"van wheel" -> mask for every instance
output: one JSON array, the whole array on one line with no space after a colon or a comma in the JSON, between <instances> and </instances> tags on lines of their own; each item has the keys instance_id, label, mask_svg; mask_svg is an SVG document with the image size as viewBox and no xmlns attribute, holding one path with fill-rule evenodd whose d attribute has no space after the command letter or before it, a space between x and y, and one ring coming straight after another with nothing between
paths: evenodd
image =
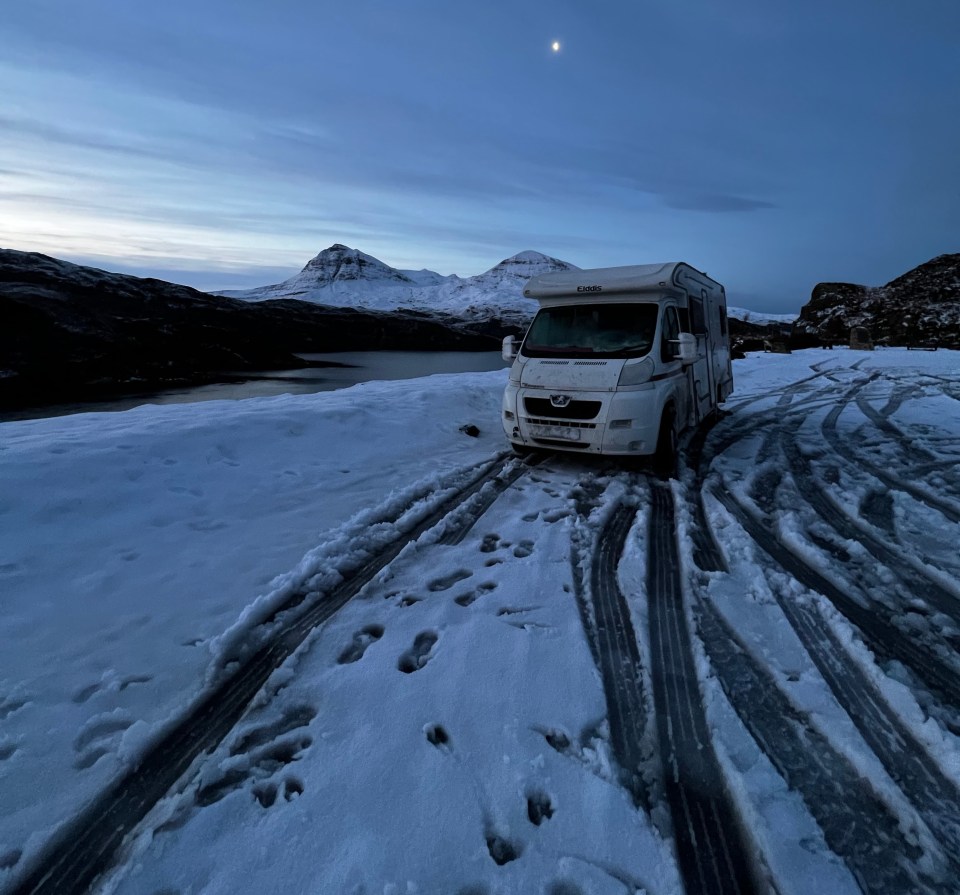
<instances>
[{"instance_id":1,"label":"van wheel","mask_svg":"<svg viewBox=\"0 0 960 895\"><path fill-rule=\"evenodd\" d=\"M678 440L675 423L675 411L669 407L663 414L659 431L656 450L654 454L652 466L655 474L664 479L677 478Z\"/></svg>"}]
</instances>

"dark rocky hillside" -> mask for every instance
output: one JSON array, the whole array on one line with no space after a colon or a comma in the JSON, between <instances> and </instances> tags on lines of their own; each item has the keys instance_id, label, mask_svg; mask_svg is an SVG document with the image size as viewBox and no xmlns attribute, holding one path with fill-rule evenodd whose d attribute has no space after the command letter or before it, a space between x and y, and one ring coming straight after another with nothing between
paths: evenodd
<instances>
[{"instance_id":1,"label":"dark rocky hillside","mask_svg":"<svg viewBox=\"0 0 960 895\"><path fill-rule=\"evenodd\" d=\"M762 323L755 323L730 317L729 323L731 342L735 357L742 357L745 352L763 351L766 345L773 341L789 341L792 325L778 322ZM795 347L810 347L806 345L798 345Z\"/></svg>"},{"instance_id":2,"label":"dark rocky hillside","mask_svg":"<svg viewBox=\"0 0 960 895\"><path fill-rule=\"evenodd\" d=\"M869 330L876 344L896 346L938 346L960 349L960 254L947 254L936 257L881 287L870 287L846 283L821 283L815 286L810 301L802 309L794 329L795 334L818 338L825 342L847 343L852 326L864 326Z\"/></svg>"},{"instance_id":3,"label":"dark rocky hillside","mask_svg":"<svg viewBox=\"0 0 960 895\"><path fill-rule=\"evenodd\" d=\"M412 312L373 313L326 307L290 299L252 303L208 294L159 280L114 274L53 259L45 255L0 249L0 407L19 407L212 381L266 370L308 366L294 352L389 349L406 350L497 350L502 327L494 320L480 327Z\"/></svg>"}]
</instances>

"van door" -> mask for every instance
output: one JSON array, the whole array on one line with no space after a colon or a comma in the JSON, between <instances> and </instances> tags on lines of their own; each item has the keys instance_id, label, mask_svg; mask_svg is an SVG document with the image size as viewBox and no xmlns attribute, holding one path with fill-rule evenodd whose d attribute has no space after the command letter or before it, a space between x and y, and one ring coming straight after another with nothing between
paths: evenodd
<instances>
[{"instance_id":1,"label":"van door","mask_svg":"<svg viewBox=\"0 0 960 895\"><path fill-rule=\"evenodd\" d=\"M660 330L661 332L660 357L663 369L654 379L664 380L687 375L678 356L678 337L681 330L677 309L674 305L668 305L663 308ZM674 390L677 405L676 412L681 429L685 428L691 414L695 412L695 401L688 396L689 389Z\"/></svg>"},{"instance_id":2,"label":"van door","mask_svg":"<svg viewBox=\"0 0 960 895\"><path fill-rule=\"evenodd\" d=\"M698 423L712 412L715 405L715 389L713 385L713 373L711 359L713 347L709 333L708 310L704 298L688 295L688 315L690 330L697 338L697 359L690 367L691 385L694 405L696 409L696 418Z\"/></svg>"}]
</instances>

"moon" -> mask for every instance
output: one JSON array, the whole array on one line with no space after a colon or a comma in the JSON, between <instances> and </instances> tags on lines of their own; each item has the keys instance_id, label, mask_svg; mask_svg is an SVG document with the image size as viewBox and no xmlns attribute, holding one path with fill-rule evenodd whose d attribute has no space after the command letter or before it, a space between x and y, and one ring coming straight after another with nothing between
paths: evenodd
<instances>
[{"instance_id":1,"label":"moon","mask_svg":"<svg viewBox=\"0 0 960 895\"><path fill-rule=\"evenodd\" d=\"M555 53L559 52L561 47L560 42L555 40L551 45L551 50Z\"/></svg>"}]
</instances>

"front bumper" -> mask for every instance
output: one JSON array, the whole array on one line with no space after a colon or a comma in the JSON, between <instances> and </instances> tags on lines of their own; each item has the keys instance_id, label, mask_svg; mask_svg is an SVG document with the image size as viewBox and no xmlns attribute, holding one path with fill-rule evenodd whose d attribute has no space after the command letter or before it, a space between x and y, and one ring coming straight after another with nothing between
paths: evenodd
<instances>
[{"instance_id":1,"label":"front bumper","mask_svg":"<svg viewBox=\"0 0 960 895\"><path fill-rule=\"evenodd\" d=\"M501 419L507 440L526 447L586 453L635 456L650 455L655 451L659 425L655 392L649 387L612 392L569 392L576 402L591 402L599 406L596 414L588 418L571 418L560 409L556 411L544 410L544 400L550 393L543 389L520 387L510 383L504 393ZM530 411L530 402L538 408L536 412Z\"/></svg>"}]
</instances>

